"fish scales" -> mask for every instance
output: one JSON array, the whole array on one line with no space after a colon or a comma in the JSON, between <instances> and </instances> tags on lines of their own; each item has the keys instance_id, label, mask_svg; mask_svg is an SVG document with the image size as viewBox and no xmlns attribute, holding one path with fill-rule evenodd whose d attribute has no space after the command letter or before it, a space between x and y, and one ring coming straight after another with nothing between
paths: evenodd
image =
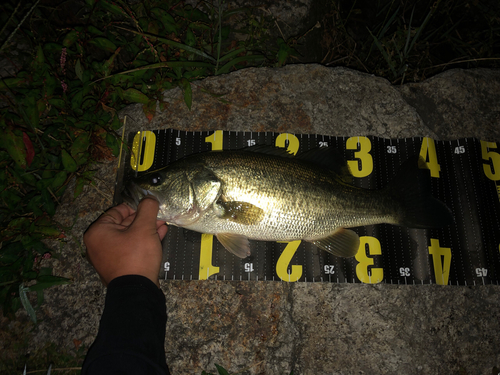
<instances>
[{"instance_id":1,"label":"fish scales","mask_svg":"<svg viewBox=\"0 0 500 375\"><path fill-rule=\"evenodd\" d=\"M353 227L371 224L382 221L395 222L390 214L381 214L380 200L370 191L353 187L340 182L335 174L327 170L315 167L298 159L248 152L233 152L229 155L223 152L204 153L198 162L215 173L222 183L222 195L229 201L242 201L250 203L262 209L265 213L263 220L252 225L246 225L233 221L219 218L213 211L207 211L200 220L185 228L210 233L242 233L252 239L269 241L270 240L280 241L307 238L314 239L323 237L339 227ZM394 203L384 211L395 210Z\"/></svg>"}]
</instances>

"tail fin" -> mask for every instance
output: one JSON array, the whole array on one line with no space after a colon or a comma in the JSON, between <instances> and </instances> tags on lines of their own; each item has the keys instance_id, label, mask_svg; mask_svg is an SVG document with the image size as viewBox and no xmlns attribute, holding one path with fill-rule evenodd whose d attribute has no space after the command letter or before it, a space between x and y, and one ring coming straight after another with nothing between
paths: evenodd
<instances>
[{"instance_id":1,"label":"tail fin","mask_svg":"<svg viewBox=\"0 0 500 375\"><path fill-rule=\"evenodd\" d=\"M442 202L431 195L431 178L428 170L418 168L421 159L418 157L413 157L403 163L398 173L391 184L386 188L391 197L398 201L403 210L400 212L399 223L400 225L413 228L435 228L442 227L453 224L454 220L451 210Z\"/></svg>"}]
</instances>

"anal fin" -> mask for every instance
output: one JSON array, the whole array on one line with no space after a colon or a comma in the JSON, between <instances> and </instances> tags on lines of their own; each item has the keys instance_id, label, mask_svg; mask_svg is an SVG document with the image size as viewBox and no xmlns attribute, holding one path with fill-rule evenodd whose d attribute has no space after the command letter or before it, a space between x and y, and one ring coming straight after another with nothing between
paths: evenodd
<instances>
[{"instance_id":1,"label":"anal fin","mask_svg":"<svg viewBox=\"0 0 500 375\"><path fill-rule=\"evenodd\" d=\"M348 258L355 256L357 254L360 244L360 239L358 235L353 231L348 229L343 228L339 228L334 232L330 235L322 239L310 240L304 239L307 241L312 243L321 249L333 255Z\"/></svg>"},{"instance_id":2,"label":"anal fin","mask_svg":"<svg viewBox=\"0 0 500 375\"><path fill-rule=\"evenodd\" d=\"M238 257L243 259L247 257L251 254L250 249L250 244L248 238L244 236L236 234L228 233L220 233L215 235L220 243L230 252Z\"/></svg>"}]
</instances>

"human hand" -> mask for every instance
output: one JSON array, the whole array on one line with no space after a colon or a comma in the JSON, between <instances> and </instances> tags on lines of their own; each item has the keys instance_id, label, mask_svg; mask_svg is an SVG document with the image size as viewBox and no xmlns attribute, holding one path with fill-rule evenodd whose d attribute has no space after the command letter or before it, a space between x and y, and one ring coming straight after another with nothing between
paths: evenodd
<instances>
[{"instance_id":1,"label":"human hand","mask_svg":"<svg viewBox=\"0 0 500 375\"><path fill-rule=\"evenodd\" d=\"M164 221L156 220L159 204L156 199L146 197L140 202L136 212L126 204L121 204L110 209L102 215L88 228L83 237L84 242L87 248L87 257L96 270L104 284L108 285L110 281L117 277L127 275L141 275L147 277L159 286L158 275L162 258L162 248L161 241L166 234L167 228Z\"/></svg>"}]
</instances>

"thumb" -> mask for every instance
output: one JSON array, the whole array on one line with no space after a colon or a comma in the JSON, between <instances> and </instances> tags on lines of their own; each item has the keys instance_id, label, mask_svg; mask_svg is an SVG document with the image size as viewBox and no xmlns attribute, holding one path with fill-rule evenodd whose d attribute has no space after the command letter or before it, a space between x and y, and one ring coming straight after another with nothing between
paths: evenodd
<instances>
[{"instance_id":1,"label":"thumb","mask_svg":"<svg viewBox=\"0 0 500 375\"><path fill-rule=\"evenodd\" d=\"M131 225L140 229L145 229L147 230L153 228L156 232L156 227L157 217L159 206L159 202L155 198L149 197L144 197L140 202L137 208L136 215L134 223Z\"/></svg>"}]
</instances>

